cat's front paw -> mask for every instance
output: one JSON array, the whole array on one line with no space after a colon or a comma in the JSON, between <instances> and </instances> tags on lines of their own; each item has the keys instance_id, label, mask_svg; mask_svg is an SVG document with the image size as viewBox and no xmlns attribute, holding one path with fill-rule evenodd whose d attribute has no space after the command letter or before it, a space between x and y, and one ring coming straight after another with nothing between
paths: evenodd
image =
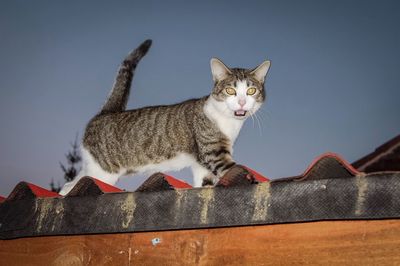
<instances>
[{"instance_id":1,"label":"cat's front paw","mask_svg":"<svg viewBox=\"0 0 400 266\"><path fill-rule=\"evenodd\" d=\"M214 186L216 182L215 180L215 176L210 176L212 175L204 177L202 183L202 187L212 187Z\"/></svg>"}]
</instances>

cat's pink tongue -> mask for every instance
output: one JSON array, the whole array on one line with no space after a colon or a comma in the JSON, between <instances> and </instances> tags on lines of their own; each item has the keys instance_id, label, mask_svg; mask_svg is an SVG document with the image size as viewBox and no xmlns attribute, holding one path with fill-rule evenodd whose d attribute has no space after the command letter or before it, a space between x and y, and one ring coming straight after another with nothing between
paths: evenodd
<instances>
[{"instance_id":1,"label":"cat's pink tongue","mask_svg":"<svg viewBox=\"0 0 400 266\"><path fill-rule=\"evenodd\" d=\"M235 111L235 115L238 116L245 116L246 112L245 110L237 110L239 111Z\"/></svg>"}]
</instances>

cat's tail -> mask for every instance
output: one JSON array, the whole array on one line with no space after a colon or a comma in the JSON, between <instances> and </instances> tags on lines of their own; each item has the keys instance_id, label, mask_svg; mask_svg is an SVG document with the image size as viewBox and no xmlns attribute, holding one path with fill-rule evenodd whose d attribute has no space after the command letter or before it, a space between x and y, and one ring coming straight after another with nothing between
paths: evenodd
<instances>
[{"instance_id":1,"label":"cat's tail","mask_svg":"<svg viewBox=\"0 0 400 266\"><path fill-rule=\"evenodd\" d=\"M148 51L152 43L153 42L149 39L145 41L128 55L123 62L120 67L112 90L101 110L99 115L121 112L125 110L129 96L130 89L133 76L138 63L142 58Z\"/></svg>"}]
</instances>

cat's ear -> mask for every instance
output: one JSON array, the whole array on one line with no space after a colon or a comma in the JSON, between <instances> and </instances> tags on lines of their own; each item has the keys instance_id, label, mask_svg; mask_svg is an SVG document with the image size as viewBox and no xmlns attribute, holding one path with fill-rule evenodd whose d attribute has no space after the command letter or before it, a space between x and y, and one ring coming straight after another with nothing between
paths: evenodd
<instances>
[{"instance_id":1,"label":"cat's ear","mask_svg":"<svg viewBox=\"0 0 400 266\"><path fill-rule=\"evenodd\" d=\"M213 78L214 81L216 82L222 80L232 73L230 69L220 60L216 58L212 58L210 62L211 70Z\"/></svg>"},{"instance_id":2,"label":"cat's ear","mask_svg":"<svg viewBox=\"0 0 400 266\"><path fill-rule=\"evenodd\" d=\"M266 75L270 67L271 63L269 60L267 60L260 64L260 65L250 72L260 83L264 83Z\"/></svg>"}]
</instances>

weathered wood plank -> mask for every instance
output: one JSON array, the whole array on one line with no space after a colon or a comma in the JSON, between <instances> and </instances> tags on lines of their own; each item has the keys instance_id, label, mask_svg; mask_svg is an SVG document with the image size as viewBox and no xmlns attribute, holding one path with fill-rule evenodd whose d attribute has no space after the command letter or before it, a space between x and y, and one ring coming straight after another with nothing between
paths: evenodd
<instances>
[{"instance_id":1,"label":"weathered wood plank","mask_svg":"<svg viewBox=\"0 0 400 266\"><path fill-rule=\"evenodd\" d=\"M318 264L331 265L400 265L400 219L395 220L347 221L333 221L224 228L132 233L102 235L62 236L27 238L0 241L0 265L314 265ZM161 240L158 244L151 242L157 238Z\"/></svg>"},{"instance_id":2,"label":"weathered wood plank","mask_svg":"<svg viewBox=\"0 0 400 266\"><path fill-rule=\"evenodd\" d=\"M241 227L216 229L137 233L131 239L131 245L134 250L133 261L135 265L263 265L311 265L315 264L334 265L400 265L400 220L387 220L383 221L350 221L320 222L262 226ZM150 241L155 238L160 238L161 243L154 246Z\"/></svg>"},{"instance_id":3,"label":"weathered wood plank","mask_svg":"<svg viewBox=\"0 0 400 266\"><path fill-rule=\"evenodd\" d=\"M94 235L72 236L58 236L44 237L24 238L7 241L0 241L0 265L93 265L129 265L129 250L130 234L110 234L108 235Z\"/></svg>"}]
</instances>

